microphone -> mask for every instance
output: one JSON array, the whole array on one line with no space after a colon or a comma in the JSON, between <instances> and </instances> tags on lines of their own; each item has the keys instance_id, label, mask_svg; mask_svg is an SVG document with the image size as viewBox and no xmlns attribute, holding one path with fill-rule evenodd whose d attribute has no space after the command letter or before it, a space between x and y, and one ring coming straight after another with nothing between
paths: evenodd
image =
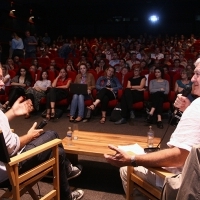
<instances>
[{"instance_id":1,"label":"microphone","mask_svg":"<svg viewBox=\"0 0 200 200\"><path fill-rule=\"evenodd\" d=\"M161 139L159 143L156 147L152 147L144 148L145 153L149 153L154 152L160 150L160 147L159 147L162 142L164 139L167 132L169 128L169 125L175 125L175 124L177 125L180 120L181 117L183 112L182 112L177 108L176 108L170 121L164 134ZM192 87L190 85L186 85L186 87L187 88L183 89L182 94L182 96L186 97L191 93Z\"/></svg>"},{"instance_id":2,"label":"microphone","mask_svg":"<svg viewBox=\"0 0 200 200\"><path fill-rule=\"evenodd\" d=\"M41 124L37 125L36 129L42 129L45 125L46 127L47 122L48 121L44 119L39 123Z\"/></svg>"},{"instance_id":3,"label":"microphone","mask_svg":"<svg viewBox=\"0 0 200 200\"><path fill-rule=\"evenodd\" d=\"M169 123L170 124L174 126L176 126L178 124L183 113L182 111L181 111L177 108L175 108L174 112L171 119ZM192 87L190 85L186 85L186 87L182 92L182 96L186 97L191 93Z\"/></svg>"}]
</instances>

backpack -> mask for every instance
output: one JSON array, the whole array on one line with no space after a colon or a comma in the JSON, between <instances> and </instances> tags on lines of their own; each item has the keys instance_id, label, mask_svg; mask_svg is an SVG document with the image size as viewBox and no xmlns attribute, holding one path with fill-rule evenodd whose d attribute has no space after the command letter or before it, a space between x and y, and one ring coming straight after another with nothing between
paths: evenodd
<instances>
[{"instance_id":1,"label":"backpack","mask_svg":"<svg viewBox=\"0 0 200 200\"><path fill-rule=\"evenodd\" d=\"M122 118L121 113L121 107L120 103L118 103L111 113L110 120L110 121L115 122L121 119Z\"/></svg>"}]
</instances>

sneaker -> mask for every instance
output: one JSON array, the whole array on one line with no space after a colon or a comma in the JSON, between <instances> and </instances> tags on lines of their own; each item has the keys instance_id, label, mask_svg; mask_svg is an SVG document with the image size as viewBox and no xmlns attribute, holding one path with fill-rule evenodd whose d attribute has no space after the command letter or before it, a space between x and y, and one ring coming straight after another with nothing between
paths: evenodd
<instances>
[{"instance_id":1,"label":"sneaker","mask_svg":"<svg viewBox=\"0 0 200 200\"><path fill-rule=\"evenodd\" d=\"M80 165L72 166L71 164L72 171L67 175L67 179L69 180L74 178L80 175L82 171L82 166Z\"/></svg>"},{"instance_id":2,"label":"sneaker","mask_svg":"<svg viewBox=\"0 0 200 200\"><path fill-rule=\"evenodd\" d=\"M71 200L78 200L82 198L84 194L83 190L76 190L72 192L71 195Z\"/></svg>"},{"instance_id":3,"label":"sneaker","mask_svg":"<svg viewBox=\"0 0 200 200\"><path fill-rule=\"evenodd\" d=\"M130 111L130 119L135 119L135 115L133 111Z\"/></svg>"}]
</instances>

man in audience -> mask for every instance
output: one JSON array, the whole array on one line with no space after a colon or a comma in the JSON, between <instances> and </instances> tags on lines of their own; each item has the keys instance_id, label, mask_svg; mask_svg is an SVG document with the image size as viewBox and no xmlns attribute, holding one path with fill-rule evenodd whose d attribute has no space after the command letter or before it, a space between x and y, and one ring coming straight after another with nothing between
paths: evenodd
<instances>
[{"instance_id":1,"label":"man in audience","mask_svg":"<svg viewBox=\"0 0 200 200\"><path fill-rule=\"evenodd\" d=\"M8 121L12 120L14 117L26 114L33 110L33 106L30 100L23 101L21 96L14 104L12 108L4 114L1 110L0 113L0 128L3 132L8 152L11 157L15 155L20 152L24 152L29 150L33 148L33 146L38 146L44 143L52 140L56 138L59 138L57 133L54 131L43 131L43 129L36 129L37 122L35 122L28 132L24 135L19 137L16 133L11 132L9 123ZM75 200L79 199L83 196L84 192L81 190L76 190L72 192L71 191L67 180L77 177L81 172L81 166L72 166L68 159L66 158L66 154L64 150L62 144L59 148L59 163L60 197L61 200ZM49 152L45 151L37 156L25 161L19 164L21 165L19 173L22 173L49 159L51 155L50 150ZM9 183L8 177L4 163L0 162L0 183ZM0 88L4 87L2 71L0 67Z\"/></svg>"},{"instance_id":2,"label":"man in audience","mask_svg":"<svg viewBox=\"0 0 200 200\"><path fill-rule=\"evenodd\" d=\"M29 57L34 58L36 57L36 47L38 44L38 43L35 37L34 36L30 36L30 32L28 31L25 32L26 38L24 40L25 56L27 58L31 58Z\"/></svg>"},{"instance_id":3,"label":"man in audience","mask_svg":"<svg viewBox=\"0 0 200 200\"><path fill-rule=\"evenodd\" d=\"M113 67L118 64L119 64L120 61L119 61L117 52L114 52L112 58L109 63L109 65Z\"/></svg>"},{"instance_id":4,"label":"man in audience","mask_svg":"<svg viewBox=\"0 0 200 200\"><path fill-rule=\"evenodd\" d=\"M170 141L166 144L168 144L169 148L152 153L142 155L138 155L132 156L112 145L108 147L116 152L114 155L105 154L106 160L113 165L120 167L120 172L125 192L127 187L127 167L122 166L135 166L135 173L137 174L150 183L157 186L158 188L162 188L164 180L155 175L154 173L149 171L144 167L164 167L168 170L176 174L181 172L187 157L192 148L192 146L200 144L200 130L199 126L200 116L199 114L200 112L200 60L199 58L195 63L195 67L194 74L191 80L193 83L192 94L199 96L191 103L189 99L179 94L174 104L175 107L184 112L179 123L177 127L171 136Z\"/></svg>"}]
</instances>

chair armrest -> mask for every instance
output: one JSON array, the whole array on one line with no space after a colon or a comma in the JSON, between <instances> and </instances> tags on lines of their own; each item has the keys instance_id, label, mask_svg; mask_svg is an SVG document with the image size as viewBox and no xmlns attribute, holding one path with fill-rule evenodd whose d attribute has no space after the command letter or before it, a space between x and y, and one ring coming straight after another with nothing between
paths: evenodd
<instances>
[{"instance_id":1,"label":"chair armrest","mask_svg":"<svg viewBox=\"0 0 200 200\"><path fill-rule=\"evenodd\" d=\"M176 94L175 91L170 91L168 95L168 98L171 103L175 103L174 102L176 98Z\"/></svg>"},{"instance_id":2,"label":"chair armrest","mask_svg":"<svg viewBox=\"0 0 200 200\"><path fill-rule=\"evenodd\" d=\"M62 143L62 140L60 139L55 139L51 141L43 144L28 151L15 156L11 158L10 159L9 165L12 166L20 162L36 155L44 151L52 148Z\"/></svg>"}]
</instances>

